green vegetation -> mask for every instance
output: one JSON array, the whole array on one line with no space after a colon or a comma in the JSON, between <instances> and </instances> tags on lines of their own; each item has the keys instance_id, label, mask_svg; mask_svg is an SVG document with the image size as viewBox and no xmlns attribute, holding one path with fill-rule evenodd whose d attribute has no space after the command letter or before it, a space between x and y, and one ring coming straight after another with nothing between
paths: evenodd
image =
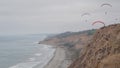
<instances>
[{"instance_id":1,"label":"green vegetation","mask_svg":"<svg viewBox=\"0 0 120 68\"><path fill-rule=\"evenodd\" d=\"M66 47L70 48L74 46L76 44L70 43L64 43L63 45Z\"/></svg>"},{"instance_id":2,"label":"green vegetation","mask_svg":"<svg viewBox=\"0 0 120 68\"><path fill-rule=\"evenodd\" d=\"M74 35L84 34L93 35L95 33L96 29L91 29L93 30L88 30L76 32L67 32L56 35L54 35L48 38L63 38Z\"/></svg>"},{"instance_id":3,"label":"green vegetation","mask_svg":"<svg viewBox=\"0 0 120 68\"><path fill-rule=\"evenodd\" d=\"M87 34L89 35L93 35L95 33L96 29L91 29L93 30L88 30Z\"/></svg>"}]
</instances>

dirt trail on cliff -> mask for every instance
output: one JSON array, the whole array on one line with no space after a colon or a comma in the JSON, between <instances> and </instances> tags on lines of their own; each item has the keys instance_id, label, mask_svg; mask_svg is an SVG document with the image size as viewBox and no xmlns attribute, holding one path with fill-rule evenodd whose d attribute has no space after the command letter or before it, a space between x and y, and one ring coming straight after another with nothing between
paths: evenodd
<instances>
[{"instance_id":1,"label":"dirt trail on cliff","mask_svg":"<svg viewBox=\"0 0 120 68\"><path fill-rule=\"evenodd\" d=\"M87 46L82 49L81 53L79 58L71 64L69 68L120 68L120 24L116 24L114 25L110 25L106 27L102 27L101 29L97 30L95 34L94 35L93 39L91 41Z\"/></svg>"}]
</instances>

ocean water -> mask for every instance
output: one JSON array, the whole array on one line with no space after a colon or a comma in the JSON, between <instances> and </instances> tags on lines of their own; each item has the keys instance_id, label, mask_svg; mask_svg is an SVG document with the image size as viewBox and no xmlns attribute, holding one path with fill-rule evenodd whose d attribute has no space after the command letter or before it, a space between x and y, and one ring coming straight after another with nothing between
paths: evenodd
<instances>
[{"instance_id":1,"label":"ocean water","mask_svg":"<svg viewBox=\"0 0 120 68\"><path fill-rule=\"evenodd\" d=\"M40 44L36 43L39 41L44 39L45 37L46 36L36 35L38 36L32 35L29 35L25 36L0 36L0 68L43 68L50 60L53 56L55 51L55 49L48 45Z\"/></svg>"}]
</instances>

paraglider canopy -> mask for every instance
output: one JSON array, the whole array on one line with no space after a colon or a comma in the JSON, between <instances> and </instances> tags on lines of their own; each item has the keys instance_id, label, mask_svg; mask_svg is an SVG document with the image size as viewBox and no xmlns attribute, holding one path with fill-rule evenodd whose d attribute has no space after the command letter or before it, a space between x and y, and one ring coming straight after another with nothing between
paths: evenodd
<instances>
[{"instance_id":1,"label":"paraglider canopy","mask_svg":"<svg viewBox=\"0 0 120 68\"><path fill-rule=\"evenodd\" d=\"M94 25L98 23L103 24L105 28L105 23L102 21L96 21L91 24Z\"/></svg>"},{"instance_id":2,"label":"paraglider canopy","mask_svg":"<svg viewBox=\"0 0 120 68\"><path fill-rule=\"evenodd\" d=\"M84 13L80 16L82 17L85 16L89 16L91 14L89 13Z\"/></svg>"},{"instance_id":3,"label":"paraglider canopy","mask_svg":"<svg viewBox=\"0 0 120 68\"><path fill-rule=\"evenodd\" d=\"M88 12L84 13L81 15L82 16L80 17L85 19L85 22L89 21L87 19L87 18L84 17L89 17L90 15L90 13L86 13Z\"/></svg>"},{"instance_id":4,"label":"paraglider canopy","mask_svg":"<svg viewBox=\"0 0 120 68\"><path fill-rule=\"evenodd\" d=\"M100 6L102 7L107 6L112 7L112 5L108 3L104 3Z\"/></svg>"},{"instance_id":5,"label":"paraglider canopy","mask_svg":"<svg viewBox=\"0 0 120 68\"><path fill-rule=\"evenodd\" d=\"M102 7L109 6L107 7L112 7L112 5L108 3L104 3L100 6ZM107 11L106 10L105 15L107 15Z\"/></svg>"}]
</instances>

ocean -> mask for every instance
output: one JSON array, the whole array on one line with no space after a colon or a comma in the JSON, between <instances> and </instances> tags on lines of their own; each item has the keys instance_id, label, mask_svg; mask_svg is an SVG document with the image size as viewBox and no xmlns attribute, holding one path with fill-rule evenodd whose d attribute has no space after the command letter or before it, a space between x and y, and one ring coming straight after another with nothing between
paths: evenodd
<instances>
[{"instance_id":1,"label":"ocean","mask_svg":"<svg viewBox=\"0 0 120 68\"><path fill-rule=\"evenodd\" d=\"M20 36L0 36L0 68L42 68L50 61L54 54L55 50L55 48L51 47L52 46L42 44L38 44L39 41L43 40L46 36L42 35L24 35Z\"/></svg>"}]
</instances>

